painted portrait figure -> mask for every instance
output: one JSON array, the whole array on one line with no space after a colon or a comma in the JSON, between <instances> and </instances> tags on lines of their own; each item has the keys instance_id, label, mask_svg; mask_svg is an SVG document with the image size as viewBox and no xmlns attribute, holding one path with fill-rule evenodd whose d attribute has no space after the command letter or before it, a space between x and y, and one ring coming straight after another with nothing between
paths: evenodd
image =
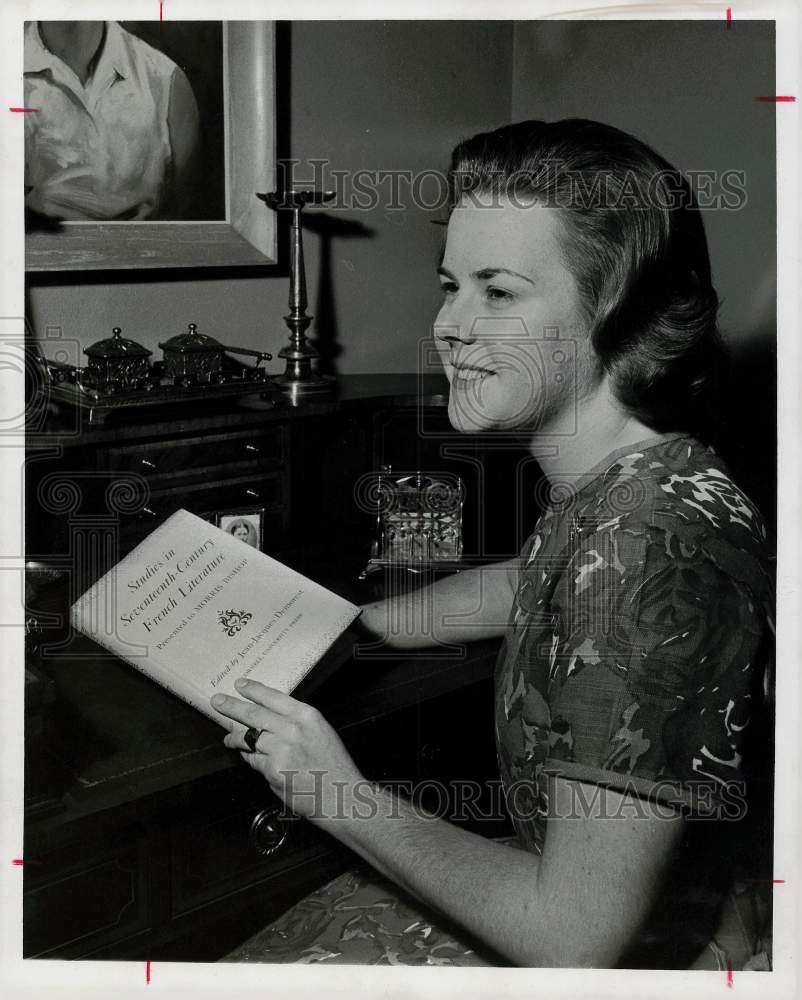
<instances>
[{"instance_id":1,"label":"painted portrait figure","mask_svg":"<svg viewBox=\"0 0 802 1000\"><path fill-rule=\"evenodd\" d=\"M25 119L25 203L29 213L70 221L135 220L192 218L191 205L196 195L199 142L199 110L193 90L184 71L167 55L113 21L28 21L24 38L24 83L25 107L35 109Z\"/></svg>"}]
</instances>

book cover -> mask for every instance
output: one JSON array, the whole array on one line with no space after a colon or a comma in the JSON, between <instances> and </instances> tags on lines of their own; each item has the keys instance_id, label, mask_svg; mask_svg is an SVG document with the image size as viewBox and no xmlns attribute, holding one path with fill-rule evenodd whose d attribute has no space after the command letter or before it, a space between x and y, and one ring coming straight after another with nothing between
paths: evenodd
<instances>
[{"instance_id":1,"label":"book cover","mask_svg":"<svg viewBox=\"0 0 802 1000\"><path fill-rule=\"evenodd\" d=\"M331 645L359 614L361 609L253 547L187 511L179 509L80 597L70 609L73 626L226 728L236 725L214 710L208 700L216 693L235 695L234 680L245 676L291 694Z\"/></svg>"}]
</instances>

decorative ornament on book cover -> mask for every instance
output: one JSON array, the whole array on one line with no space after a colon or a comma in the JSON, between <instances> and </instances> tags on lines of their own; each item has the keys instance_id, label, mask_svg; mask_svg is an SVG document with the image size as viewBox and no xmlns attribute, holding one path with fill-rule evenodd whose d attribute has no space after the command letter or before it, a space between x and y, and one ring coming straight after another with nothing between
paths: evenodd
<instances>
[{"instance_id":1,"label":"decorative ornament on book cover","mask_svg":"<svg viewBox=\"0 0 802 1000\"><path fill-rule=\"evenodd\" d=\"M216 693L236 694L233 681L244 675L289 694L358 615L361 609L258 550L187 511L178 510L87 591L70 609L73 626L228 729L236 725L213 709L208 700Z\"/></svg>"}]
</instances>

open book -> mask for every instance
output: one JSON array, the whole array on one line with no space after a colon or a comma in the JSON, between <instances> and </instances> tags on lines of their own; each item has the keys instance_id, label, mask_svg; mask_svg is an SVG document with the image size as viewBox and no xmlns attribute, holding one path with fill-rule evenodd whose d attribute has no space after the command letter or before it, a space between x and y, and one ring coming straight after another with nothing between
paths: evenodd
<instances>
[{"instance_id":1,"label":"open book","mask_svg":"<svg viewBox=\"0 0 802 1000\"><path fill-rule=\"evenodd\" d=\"M247 544L185 510L178 510L87 591L70 609L73 626L229 730L239 726L210 706L209 700L215 693L236 694L234 680L246 676L290 694L332 644L360 613L359 608Z\"/></svg>"}]
</instances>

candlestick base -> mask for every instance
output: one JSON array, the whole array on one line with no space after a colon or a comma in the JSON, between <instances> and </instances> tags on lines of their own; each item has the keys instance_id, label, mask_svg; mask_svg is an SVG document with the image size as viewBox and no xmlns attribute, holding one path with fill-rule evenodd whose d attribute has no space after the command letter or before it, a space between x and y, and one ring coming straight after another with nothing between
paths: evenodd
<instances>
[{"instance_id":1,"label":"candlestick base","mask_svg":"<svg viewBox=\"0 0 802 1000\"><path fill-rule=\"evenodd\" d=\"M294 378L285 374L271 378L270 385L290 402L294 407L310 397L323 396L333 392L336 385L336 379L332 376L313 373L302 379Z\"/></svg>"}]
</instances>

